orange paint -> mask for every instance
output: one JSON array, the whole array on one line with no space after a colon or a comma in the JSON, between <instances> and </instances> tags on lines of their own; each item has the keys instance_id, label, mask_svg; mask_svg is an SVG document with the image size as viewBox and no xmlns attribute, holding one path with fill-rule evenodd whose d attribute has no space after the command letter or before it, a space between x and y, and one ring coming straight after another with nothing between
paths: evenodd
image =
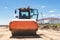
<instances>
[{"instance_id":1,"label":"orange paint","mask_svg":"<svg viewBox=\"0 0 60 40\"><path fill-rule=\"evenodd\" d=\"M9 26L11 30L15 30L13 29L18 30L32 30L30 29L35 30L39 29L38 28L38 24L34 21L14 21L9 23L11 24Z\"/></svg>"}]
</instances>

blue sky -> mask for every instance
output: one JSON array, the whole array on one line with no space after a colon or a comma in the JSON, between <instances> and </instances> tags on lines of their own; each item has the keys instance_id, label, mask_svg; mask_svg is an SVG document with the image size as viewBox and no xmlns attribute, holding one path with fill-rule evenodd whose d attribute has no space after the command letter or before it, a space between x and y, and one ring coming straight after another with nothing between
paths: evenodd
<instances>
[{"instance_id":1,"label":"blue sky","mask_svg":"<svg viewBox=\"0 0 60 40\"><path fill-rule=\"evenodd\" d=\"M0 25L1 25L5 24L4 25L9 24L9 22L10 20L15 18L14 10L18 8L25 7L31 6L29 7L34 8L35 8L39 10L39 19L43 18L41 16L41 11L42 11L44 18L51 17L56 17L60 18L60 0L0 0Z\"/></svg>"}]
</instances>

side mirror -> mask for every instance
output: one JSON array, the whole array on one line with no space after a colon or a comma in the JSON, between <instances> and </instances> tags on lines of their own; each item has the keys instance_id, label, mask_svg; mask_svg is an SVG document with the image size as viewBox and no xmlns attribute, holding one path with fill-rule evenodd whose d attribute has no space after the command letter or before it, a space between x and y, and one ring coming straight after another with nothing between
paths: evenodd
<instances>
[{"instance_id":1,"label":"side mirror","mask_svg":"<svg viewBox=\"0 0 60 40\"><path fill-rule=\"evenodd\" d=\"M15 11L15 15L17 13L16 9Z\"/></svg>"},{"instance_id":2,"label":"side mirror","mask_svg":"<svg viewBox=\"0 0 60 40\"><path fill-rule=\"evenodd\" d=\"M18 18L20 17L16 16L14 17Z\"/></svg>"}]
</instances>

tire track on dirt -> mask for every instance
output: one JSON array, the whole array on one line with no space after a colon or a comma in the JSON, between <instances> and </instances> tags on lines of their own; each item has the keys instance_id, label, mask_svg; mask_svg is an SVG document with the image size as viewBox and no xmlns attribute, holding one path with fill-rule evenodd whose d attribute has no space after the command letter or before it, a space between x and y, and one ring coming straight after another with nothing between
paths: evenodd
<instances>
[{"instance_id":1,"label":"tire track on dirt","mask_svg":"<svg viewBox=\"0 0 60 40\"><path fill-rule=\"evenodd\" d=\"M40 35L47 40L47 39L50 40L59 40L60 38L59 33L60 35L60 33L53 32L49 31L51 32L44 30L43 33L40 29L41 32L39 33L44 35Z\"/></svg>"}]
</instances>

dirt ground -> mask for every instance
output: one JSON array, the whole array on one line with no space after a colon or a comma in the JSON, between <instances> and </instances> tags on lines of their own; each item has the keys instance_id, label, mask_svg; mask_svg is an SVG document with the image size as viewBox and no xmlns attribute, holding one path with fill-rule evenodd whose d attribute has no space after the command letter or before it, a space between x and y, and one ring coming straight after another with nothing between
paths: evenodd
<instances>
[{"instance_id":1,"label":"dirt ground","mask_svg":"<svg viewBox=\"0 0 60 40\"><path fill-rule=\"evenodd\" d=\"M39 36L20 36L12 37L11 32L10 32L8 27L0 27L0 40L60 40L60 31L55 31L50 29L48 30L42 30L38 29L37 34Z\"/></svg>"}]
</instances>

